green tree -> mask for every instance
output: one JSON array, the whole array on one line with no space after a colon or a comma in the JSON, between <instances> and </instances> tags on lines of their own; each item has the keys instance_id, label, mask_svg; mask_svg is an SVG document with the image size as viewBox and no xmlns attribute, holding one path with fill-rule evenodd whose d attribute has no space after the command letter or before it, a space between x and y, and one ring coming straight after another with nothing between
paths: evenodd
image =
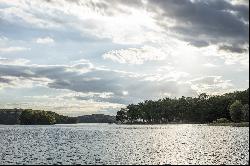
<instances>
[{"instance_id":1,"label":"green tree","mask_svg":"<svg viewBox=\"0 0 250 166\"><path fill-rule=\"evenodd\" d=\"M26 110L22 111L22 112L20 116L20 123L24 125L37 125L35 124L44 125L55 124L56 122L55 116L52 113L44 111L36 110Z\"/></svg>"},{"instance_id":2,"label":"green tree","mask_svg":"<svg viewBox=\"0 0 250 166\"><path fill-rule=\"evenodd\" d=\"M20 124L25 125L34 124L32 122L35 120L33 115L33 111L31 110L26 110L22 111L22 112L20 116Z\"/></svg>"},{"instance_id":3,"label":"green tree","mask_svg":"<svg viewBox=\"0 0 250 166\"><path fill-rule=\"evenodd\" d=\"M242 103L238 100L236 100L230 107L230 109L229 107L230 114L232 121L236 122L240 122L242 118L242 107L243 107Z\"/></svg>"},{"instance_id":4,"label":"green tree","mask_svg":"<svg viewBox=\"0 0 250 166\"><path fill-rule=\"evenodd\" d=\"M127 121L127 114L126 116L127 112L126 114L127 110L125 108L121 108L121 110L117 112L116 119L116 121L120 121L121 123L125 122L126 119Z\"/></svg>"},{"instance_id":5,"label":"green tree","mask_svg":"<svg viewBox=\"0 0 250 166\"><path fill-rule=\"evenodd\" d=\"M128 112L127 110L128 119L130 122L131 123L135 122L139 119L140 115L140 111L138 105L131 104L127 106L127 108Z\"/></svg>"},{"instance_id":6,"label":"green tree","mask_svg":"<svg viewBox=\"0 0 250 166\"><path fill-rule=\"evenodd\" d=\"M246 122L249 122L249 106L250 105L247 104L243 105L242 110L242 120Z\"/></svg>"}]
</instances>

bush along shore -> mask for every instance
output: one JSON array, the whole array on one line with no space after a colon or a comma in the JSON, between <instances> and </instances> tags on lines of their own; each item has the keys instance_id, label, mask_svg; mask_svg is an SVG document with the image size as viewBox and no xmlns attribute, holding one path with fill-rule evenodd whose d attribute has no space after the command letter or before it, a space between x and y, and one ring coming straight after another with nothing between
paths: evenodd
<instances>
[{"instance_id":1,"label":"bush along shore","mask_svg":"<svg viewBox=\"0 0 250 166\"><path fill-rule=\"evenodd\" d=\"M240 127L249 127L249 122L245 122L248 120L242 119L238 122L229 121L228 119L224 118L220 118L216 120L209 124L211 126L225 126ZM244 117L246 116L242 116L242 118Z\"/></svg>"},{"instance_id":2,"label":"bush along shore","mask_svg":"<svg viewBox=\"0 0 250 166\"><path fill-rule=\"evenodd\" d=\"M232 122L228 123L211 123L208 125L213 126L225 126L240 127L249 127L249 122L241 122L239 123Z\"/></svg>"},{"instance_id":3,"label":"bush along shore","mask_svg":"<svg viewBox=\"0 0 250 166\"><path fill-rule=\"evenodd\" d=\"M201 94L197 97L185 97L170 99L172 98L166 98L155 101L149 100L144 101L137 104L130 104L125 108L123 108L117 112L116 121L120 124L165 124L178 123L205 124L218 125L241 126L249 126L249 89L243 91L237 91L232 93L228 93L223 95L210 96L204 93Z\"/></svg>"}]
</instances>

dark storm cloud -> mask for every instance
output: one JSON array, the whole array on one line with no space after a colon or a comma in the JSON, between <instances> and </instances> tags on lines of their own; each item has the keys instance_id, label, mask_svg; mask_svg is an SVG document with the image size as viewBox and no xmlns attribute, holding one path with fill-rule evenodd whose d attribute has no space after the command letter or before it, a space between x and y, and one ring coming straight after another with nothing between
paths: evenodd
<instances>
[{"instance_id":1,"label":"dark storm cloud","mask_svg":"<svg viewBox=\"0 0 250 166\"><path fill-rule=\"evenodd\" d=\"M20 79L30 80L32 81L37 79L34 78L46 78L53 81L47 84L48 87L56 89L66 89L71 90L77 92L90 93L98 93L111 92L112 94L109 98L105 98L98 96L90 97L96 101L111 102L126 104L132 102L141 101L145 99L156 99L161 97L165 93L170 93L175 96L186 95L196 95L195 91L191 89L189 85L185 84L178 84L178 82L172 81L163 81L159 82L151 81L145 81L141 78L131 76L131 73L126 73L122 72L103 69L92 69L85 73L82 73L78 71L74 71L72 66L35 66L35 65L28 67L24 66L6 65L0 65L0 77L5 76L16 77ZM81 97L81 96L76 99L86 99L89 97ZM125 90L129 94L124 94ZM2 82L7 80L0 79Z\"/></svg>"},{"instance_id":2,"label":"dark storm cloud","mask_svg":"<svg viewBox=\"0 0 250 166\"><path fill-rule=\"evenodd\" d=\"M248 43L249 39L249 25L245 22L249 22L249 6L243 5L233 5L227 1L221 0L213 0L207 1L193 0L195 1L185 0L180 1L176 0L151 0L149 4L154 4L150 7L153 12L159 13L159 9L163 10L163 14L157 15L156 19L159 25L164 26L164 28L171 31L176 33L177 37L187 41L196 46L206 46L206 43L218 44L219 43L239 44L244 44ZM169 18L175 20L176 24L172 27L168 26L167 21L165 24L164 19ZM200 42L202 44L196 44Z\"/></svg>"},{"instance_id":3,"label":"dark storm cloud","mask_svg":"<svg viewBox=\"0 0 250 166\"><path fill-rule=\"evenodd\" d=\"M188 42L192 45L198 47L204 47L211 44L230 45L243 45L249 43L249 5L243 4L233 4L225 0L208 0L210 1L196 0L148 0L146 4L141 2L143 0L106 0L96 3L91 2L89 5L94 9L103 11L108 15L114 15L118 12L127 12L122 6L132 7L137 9L142 8L154 13L156 22L172 35L180 39ZM238 52L248 51L240 46L232 46L232 49L227 48L227 51ZM175 25L170 27L168 23L169 19L175 20ZM82 1L69 1L79 3Z\"/></svg>"},{"instance_id":4,"label":"dark storm cloud","mask_svg":"<svg viewBox=\"0 0 250 166\"><path fill-rule=\"evenodd\" d=\"M249 51L249 47L248 49L241 47L237 45L221 45L220 47L219 45L219 50L223 50L229 52L241 53L248 52Z\"/></svg>"},{"instance_id":5,"label":"dark storm cloud","mask_svg":"<svg viewBox=\"0 0 250 166\"><path fill-rule=\"evenodd\" d=\"M10 79L2 78L0 76L0 83L4 83L9 84L11 83L11 80Z\"/></svg>"},{"instance_id":6,"label":"dark storm cloud","mask_svg":"<svg viewBox=\"0 0 250 166\"><path fill-rule=\"evenodd\" d=\"M209 43L205 41L199 40L194 40L189 43L192 45L198 47L204 47L209 45Z\"/></svg>"},{"instance_id":7,"label":"dark storm cloud","mask_svg":"<svg viewBox=\"0 0 250 166\"><path fill-rule=\"evenodd\" d=\"M118 73L110 71L94 71L87 73L80 73L76 71L67 71L72 68L68 66L34 66L28 67L24 66L4 65L0 65L0 76L9 76L21 78L30 78L28 79L37 78L47 78L52 80L53 82L48 84L49 87L59 89L67 89L79 92L102 92L113 91L118 94L121 87L118 85L116 85L116 78L120 78L119 77ZM92 77L102 76L104 79L100 81Z\"/></svg>"}]
</instances>

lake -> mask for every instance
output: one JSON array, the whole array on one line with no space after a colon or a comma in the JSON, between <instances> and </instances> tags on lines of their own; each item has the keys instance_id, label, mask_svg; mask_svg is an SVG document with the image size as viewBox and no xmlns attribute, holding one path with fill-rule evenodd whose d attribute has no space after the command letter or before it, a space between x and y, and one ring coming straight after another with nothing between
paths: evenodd
<instances>
[{"instance_id":1,"label":"lake","mask_svg":"<svg viewBox=\"0 0 250 166\"><path fill-rule=\"evenodd\" d=\"M73 125L33 126L16 126L0 125L0 164L91 164L95 165L112 164L249 164L249 127L243 127L215 126L183 124L174 125L126 125L104 124L75 124Z\"/></svg>"}]
</instances>

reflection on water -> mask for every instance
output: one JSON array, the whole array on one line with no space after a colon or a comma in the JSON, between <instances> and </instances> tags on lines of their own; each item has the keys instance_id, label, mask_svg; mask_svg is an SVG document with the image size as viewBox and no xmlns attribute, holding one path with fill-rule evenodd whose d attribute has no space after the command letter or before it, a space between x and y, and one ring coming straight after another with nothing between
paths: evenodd
<instances>
[{"instance_id":1,"label":"reflection on water","mask_svg":"<svg viewBox=\"0 0 250 166\"><path fill-rule=\"evenodd\" d=\"M223 126L189 125L119 125L97 124L78 124L76 125L35 126L0 126L0 164L97 164L190 164L248 164L249 158L249 128L245 127L240 128Z\"/></svg>"}]
</instances>

